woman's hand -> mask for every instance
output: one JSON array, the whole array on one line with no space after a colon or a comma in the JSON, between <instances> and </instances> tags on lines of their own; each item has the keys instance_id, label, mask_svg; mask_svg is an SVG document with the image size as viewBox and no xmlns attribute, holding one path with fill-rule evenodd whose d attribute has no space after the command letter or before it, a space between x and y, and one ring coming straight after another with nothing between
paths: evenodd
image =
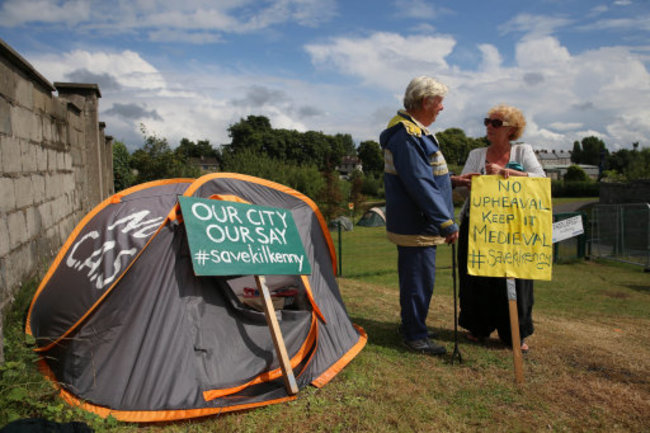
<instances>
[{"instance_id":1,"label":"woman's hand","mask_svg":"<svg viewBox=\"0 0 650 433\"><path fill-rule=\"evenodd\" d=\"M488 163L486 162L485 166L485 170L487 175L502 175L503 177L507 179L509 175L508 171L505 167L495 163Z\"/></svg>"},{"instance_id":2,"label":"woman's hand","mask_svg":"<svg viewBox=\"0 0 650 433\"><path fill-rule=\"evenodd\" d=\"M498 164L490 163L486 163L485 168L486 170L486 174L490 174L501 175L504 179L508 179L509 176L514 176L527 177L529 173L509 168L503 167Z\"/></svg>"}]
</instances>

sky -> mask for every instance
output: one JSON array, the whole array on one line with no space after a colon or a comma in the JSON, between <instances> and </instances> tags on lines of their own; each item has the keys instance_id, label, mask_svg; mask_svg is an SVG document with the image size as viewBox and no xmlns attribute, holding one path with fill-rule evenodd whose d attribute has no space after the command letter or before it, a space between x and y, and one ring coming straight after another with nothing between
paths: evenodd
<instances>
[{"instance_id":1,"label":"sky","mask_svg":"<svg viewBox=\"0 0 650 433\"><path fill-rule=\"evenodd\" d=\"M134 150L144 143L141 124L148 134L164 138L175 148L182 138L208 140L214 147L229 143L228 127L252 114L266 116L275 128L350 134L356 142L375 140L401 105L404 91L411 78L422 75L433 76L450 87L442 111L430 129L435 132L453 127L463 129L470 138L486 135L482 120L490 107L503 102L520 108L528 121L522 140L541 150L572 150L574 141L593 135L602 139L611 153L639 141L641 147L650 147L650 0L509 0L488 2L459 0L183 0L0 0L0 37L51 82L98 83L100 90L100 120L106 123L106 133Z\"/></svg>"}]
</instances>

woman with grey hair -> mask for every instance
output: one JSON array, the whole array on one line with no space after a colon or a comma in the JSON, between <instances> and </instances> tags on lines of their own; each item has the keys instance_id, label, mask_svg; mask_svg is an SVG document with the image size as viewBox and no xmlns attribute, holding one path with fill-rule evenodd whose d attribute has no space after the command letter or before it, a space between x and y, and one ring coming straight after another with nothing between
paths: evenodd
<instances>
[{"instance_id":1,"label":"woman with grey hair","mask_svg":"<svg viewBox=\"0 0 650 433\"><path fill-rule=\"evenodd\" d=\"M469 155L460 176L452 176L452 183L456 186L471 188L471 177L479 175L501 175L505 178L516 176L545 177L545 173L529 144L510 144L520 138L526 126L526 121L520 110L514 107L502 104L490 109L484 121L489 146L472 150ZM485 339L496 329L502 342L511 346L510 322L505 278L485 277L468 275L467 265L469 217L469 207L467 199L460 213L461 226L459 241L458 256L460 288L459 293L460 306L459 325L469 331L468 338L472 341L479 342ZM532 280L516 279L517 302L522 352L528 352L528 346L524 339L533 333L532 310L534 301Z\"/></svg>"}]
</instances>

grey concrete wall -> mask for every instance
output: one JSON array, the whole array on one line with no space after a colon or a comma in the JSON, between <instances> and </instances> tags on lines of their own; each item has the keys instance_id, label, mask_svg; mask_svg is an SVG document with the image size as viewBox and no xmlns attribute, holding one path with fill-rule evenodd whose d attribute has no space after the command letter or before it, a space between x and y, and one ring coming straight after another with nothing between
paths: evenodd
<instances>
[{"instance_id":1,"label":"grey concrete wall","mask_svg":"<svg viewBox=\"0 0 650 433\"><path fill-rule=\"evenodd\" d=\"M104 124L98 121L98 101L101 96L97 84L50 83L23 58L0 38L0 320L22 282L34 276L42 276L71 232L84 215L113 192L112 141L104 135ZM0 343L0 362L3 355ZM58 90L59 96L52 96Z\"/></svg>"}]
</instances>

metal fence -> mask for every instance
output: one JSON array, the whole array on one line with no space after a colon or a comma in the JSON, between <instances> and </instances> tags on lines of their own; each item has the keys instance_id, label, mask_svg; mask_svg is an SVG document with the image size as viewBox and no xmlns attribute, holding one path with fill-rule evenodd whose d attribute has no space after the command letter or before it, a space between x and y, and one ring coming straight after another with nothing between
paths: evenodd
<instances>
[{"instance_id":1,"label":"metal fence","mask_svg":"<svg viewBox=\"0 0 650 433\"><path fill-rule=\"evenodd\" d=\"M338 265L338 275L350 278L366 277L370 275L378 275L392 272L396 272L397 258L395 245L388 241L386 237L385 227L362 227L357 225L346 227L338 220L330 225L330 233L336 250ZM553 221L559 221L576 216L581 216L585 233L553 244L553 262L559 264L563 264L582 260L586 257L587 242L590 232L589 218L585 212L566 212L553 214Z\"/></svg>"},{"instance_id":2,"label":"metal fence","mask_svg":"<svg viewBox=\"0 0 650 433\"><path fill-rule=\"evenodd\" d=\"M588 250L590 255L643 266L645 270L650 271L650 204L646 203L633 204L595 205L592 210Z\"/></svg>"}]
</instances>

